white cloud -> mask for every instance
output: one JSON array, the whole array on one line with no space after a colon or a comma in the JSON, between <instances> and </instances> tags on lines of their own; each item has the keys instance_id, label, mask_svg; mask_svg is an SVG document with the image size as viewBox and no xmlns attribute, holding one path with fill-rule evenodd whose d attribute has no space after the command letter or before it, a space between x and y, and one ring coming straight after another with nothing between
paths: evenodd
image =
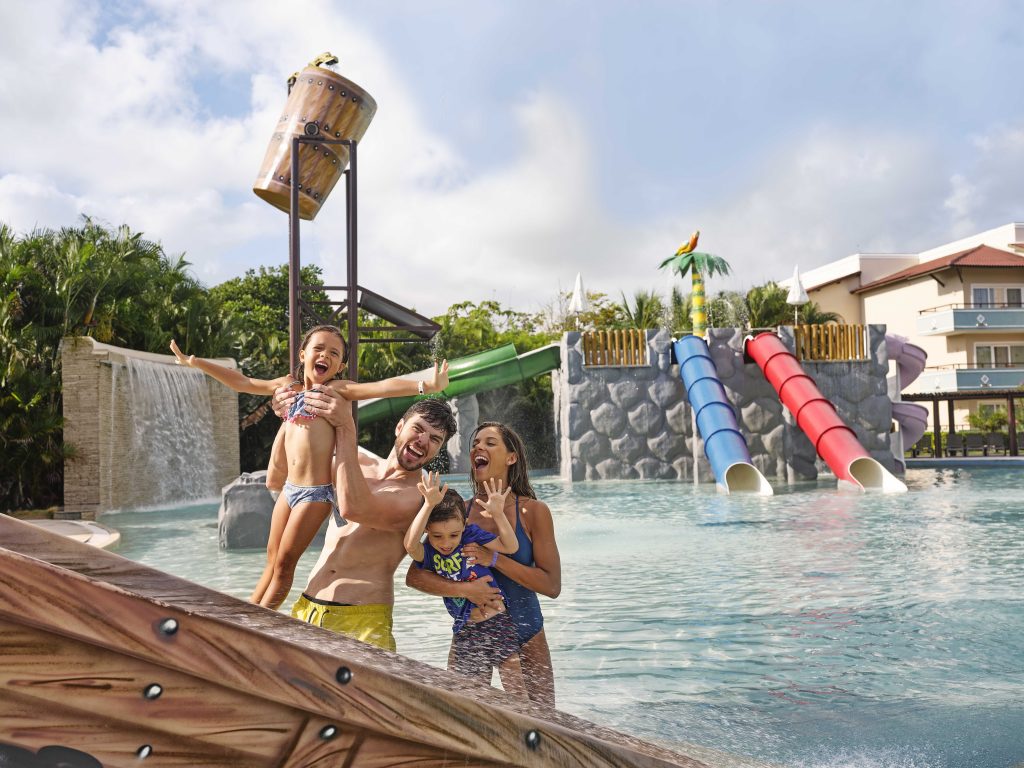
<instances>
[{"instance_id":1,"label":"white cloud","mask_svg":"<svg viewBox=\"0 0 1024 768\"><path fill-rule=\"evenodd\" d=\"M788 278L795 264L806 269L858 252L907 252L925 249L977 230L974 218L996 204L995 196L977 192L1011 180L1019 185L1020 174L993 163L967 174L952 173L938 144L920 136L896 132L870 134L842 128L819 127L758 169L752 169L749 187L684 216L673 217L654 229L648 247L665 255L694 228L702 228L701 247L727 258L734 270L731 279L716 279L711 288L748 287L766 280ZM1004 161L1009 152L999 152Z\"/></svg>"},{"instance_id":2,"label":"white cloud","mask_svg":"<svg viewBox=\"0 0 1024 768\"><path fill-rule=\"evenodd\" d=\"M342 55L341 71L372 93L380 107L359 149L360 284L432 315L459 300L495 298L526 311L545 305L581 271L589 289L611 294L671 285L674 279L656 267L696 227L703 231L701 246L730 260L736 276L710 287L740 287L789 275L795 262L804 269L859 251L927 248L962 234L964 229L1021 217L1013 209L1024 196L1024 132L1019 127L996 127L969 145L970 157L956 168L937 139L895 130L882 134L844 127L794 128L789 146L763 147L768 158L746 170L746 183L689 210L667 213L655 199L644 212L627 219L600 200L601 174L615 176L614 157L572 104L571 95L543 87L506 105L515 143L481 170L423 114L429 99L457 100L460 94L412 92L387 51L364 29L329 3L317 7L315 24L295 16L293 7L273 1L205 3L164 0L130 6L131 26L102 30L98 3L68 2L5 7L0 32L0 139L8 150L0 161L0 219L18 230L72 224L81 212L116 225L124 221L174 252L186 252L200 279L210 284L240 274L246 267L287 261L287 217L249 192L285 99L284 78L326 48ZM344 282L344 190L340 184L316 220L303 228L303 261L321 261L330 282ZM721 158L730 178L743 178Z\"/></svg>"}]
</instances>

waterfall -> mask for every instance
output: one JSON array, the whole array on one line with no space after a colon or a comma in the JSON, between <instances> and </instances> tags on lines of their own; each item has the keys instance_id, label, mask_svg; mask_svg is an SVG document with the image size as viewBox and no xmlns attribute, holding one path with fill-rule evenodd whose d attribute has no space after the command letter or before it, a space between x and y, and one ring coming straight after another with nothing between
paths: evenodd
<instances>
[{"instance_id":1,"label":"waterfall","mask_svg":"<svg viewBox=\"0 0 1024 768\"><path fill-rule=\"evenodd\" d=\"M220 491L216 475L216 448L214 438L214 416L205 375L199 371L127 357L125 361L126 386L112 388L125 418L121 422L128 433L126 466L111 470L130 472L147 487L148 505L214 498Z\"/></svg>"}]
</instances>

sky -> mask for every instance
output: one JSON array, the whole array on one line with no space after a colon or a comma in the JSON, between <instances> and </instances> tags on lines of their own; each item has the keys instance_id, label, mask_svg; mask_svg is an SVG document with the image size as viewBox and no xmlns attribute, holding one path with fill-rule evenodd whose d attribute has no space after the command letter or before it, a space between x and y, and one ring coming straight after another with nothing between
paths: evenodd
<instances>
[{"instance_id":1,"label":"sky","mask_svg":"<svg viewBox=\"0 0 1024 768\"><path fill-rule=\"evenodd\" d=\"M492 300L529 313L553 306L581 272L586 288L619 299L645 289L665 293L679 280L657 266L698 228L700 249L726 258L734 274L712 280L708 290L743 289L858 252L916 252L1024 217L1024 35L1019 2L720 0L323 0L313 5L267 0L200 2L190 0L40 0L0 4L0 220L19 232L76 225L84 214L114 227L123 223L190 261L196 278L208 286L288 259L288 217L250 191L286 100L286 78L324 50L339 56L339 72L371 93L379 107L359 147L359 285L432 316L456 302ZM339 184L314 221L302 224L302 262L320 264L328 284L345 283L344 190Z\"/></svg>"}]
</instances>

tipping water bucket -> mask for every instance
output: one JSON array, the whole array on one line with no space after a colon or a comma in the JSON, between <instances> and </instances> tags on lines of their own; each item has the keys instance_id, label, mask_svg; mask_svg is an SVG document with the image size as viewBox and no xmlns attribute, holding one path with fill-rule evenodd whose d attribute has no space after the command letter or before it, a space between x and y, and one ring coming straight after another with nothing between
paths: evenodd
<instances>
[{"instance_id":1,"label":"tipping water bucket","mask_svg":"<svg viewBox=\"0 0 1024 768\"><path fill-rule=\"evenodd\" d=\"M291 177L291 143L294 136L320 136L330 139L349 139L357 142L361 140L376 111L376 103L369 93L355 83L315 63L329 59L323 56L297 74L278 124L268 146L253 191L260 197L285 212L290 211ZM299 217L308 220L313 219L348 165L350 152L345 144L303 143L299 145Z\"/></svg>"}]
</instances>

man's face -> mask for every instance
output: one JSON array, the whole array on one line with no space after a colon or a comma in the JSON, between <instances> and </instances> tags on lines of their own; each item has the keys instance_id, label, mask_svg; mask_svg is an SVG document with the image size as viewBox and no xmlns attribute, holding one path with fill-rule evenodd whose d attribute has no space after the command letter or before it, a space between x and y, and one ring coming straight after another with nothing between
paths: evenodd
<instances>
[{"instance_id":1,"label":"man's face","mask_svg":"<svg viewBox=\"0 0 1024 768\"><path fill-rule=\"evenodd\" d=\"M396 427L396 439L394 448L399 465L406 471L419 470L435 457L445 441L445 435L442 430L432 425L417 413L406 419L401 420Z\"/></svg>"}]
</instances>

